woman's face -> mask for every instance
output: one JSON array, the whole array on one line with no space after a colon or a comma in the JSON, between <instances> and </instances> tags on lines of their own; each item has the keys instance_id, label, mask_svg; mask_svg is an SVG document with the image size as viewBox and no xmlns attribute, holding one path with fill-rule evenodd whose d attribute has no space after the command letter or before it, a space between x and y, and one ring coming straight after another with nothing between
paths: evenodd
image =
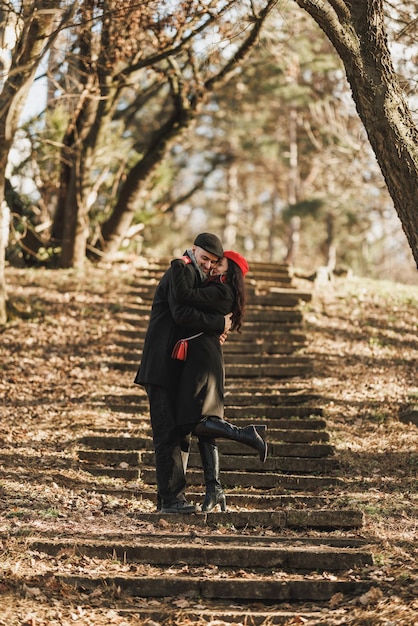
<instances>
[{"instance_id":1,"label":"woman's face","mask_svg":"<svg viewBox=\"0 0 418 626\"><path fill-rule=\"evenodd\" d=\"M212 275L220 275L225 273L228 269L228 260L226 257L222 257L215 265L213 269L212 270Z\"/></svg>"}]
</instances>

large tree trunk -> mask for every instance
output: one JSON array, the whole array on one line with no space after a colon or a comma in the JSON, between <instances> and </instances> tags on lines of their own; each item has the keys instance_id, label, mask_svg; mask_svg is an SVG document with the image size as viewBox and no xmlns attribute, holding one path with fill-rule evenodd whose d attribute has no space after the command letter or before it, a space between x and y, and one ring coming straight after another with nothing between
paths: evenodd
<instances>
[{"instance_id":1,"label":"large tree trunk","mask_svg":"<svg viewBox=\"0 0 418 626\"><path fill-rule=\"evenodd\" d=\"M329 38L343 62L359 116L363 123L395 207L418 268L418 215L417 204L418 182L418 132L395 74L387 44L382 0L295 0L299 6L309 13Z\"/></svg>"}]
</instances>

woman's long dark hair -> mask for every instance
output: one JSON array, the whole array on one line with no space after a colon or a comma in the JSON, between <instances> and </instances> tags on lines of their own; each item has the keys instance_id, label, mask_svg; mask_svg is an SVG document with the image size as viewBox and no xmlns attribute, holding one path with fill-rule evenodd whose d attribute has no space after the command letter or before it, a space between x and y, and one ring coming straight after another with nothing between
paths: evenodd
<instances>
[{"instance_id":1,"label":"woman's long dark hair","mask_svg":"<svg viewBox=\"0 0 418 626\"><path fill-rule=\"evenodd\" d=\"M227 282L231 285L234 291L235 297L232 309L232 323L231 330L236 330L237 332L241 332L241 328L243 323L247 300L246 286L243 274L238 265L232 260L228 258L228 269L226 273Z\"/></svg>"}]
</instances>

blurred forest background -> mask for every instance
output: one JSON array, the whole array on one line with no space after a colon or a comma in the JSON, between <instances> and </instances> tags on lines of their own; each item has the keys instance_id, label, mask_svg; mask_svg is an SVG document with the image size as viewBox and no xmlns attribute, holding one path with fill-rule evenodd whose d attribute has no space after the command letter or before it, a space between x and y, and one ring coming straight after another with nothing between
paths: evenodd
<instances>
[{"instance_id":1,"label":"blurred forest background","mask_svg":"<svg viewBox=\"0 0 418 626\"><path fill-rule=\"evenodd\" d=\"M416 284L417 271L411 250L353 100L344 67L329 40L308 13L292 1L132 1L86 0L79 2L8 2L0 1L1 106L4 111L11 97L20 99L19 122L7 157L5 195L10 212L10 233L6 249L6 261L15 266L81 267L85 258L110 260L129 255L164 256L181 253L197 232L209 230L221 235L226 248L237 248L252 260L288 262L307 276L321 265L370 277ZM416 123L417 108L416 93L418 47L416 2L384 2L388 44L396 72ZM6 91L11 78L21 76L31 61L31 71L17 93ZM29 37L35 37L30 57L26 58ZM31 30L35 15L39 16L36 38Z\"/></svg>"}]
</instances>

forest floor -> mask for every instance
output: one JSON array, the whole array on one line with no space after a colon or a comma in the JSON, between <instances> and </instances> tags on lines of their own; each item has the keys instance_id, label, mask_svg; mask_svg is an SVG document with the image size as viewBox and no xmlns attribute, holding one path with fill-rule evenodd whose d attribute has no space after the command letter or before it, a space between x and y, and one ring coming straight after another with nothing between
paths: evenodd
<instances>
[{"instance_id":1,"label":"forest floor","mask_svg":"<svg viewBox=\"0 0 418 626\"><path fill-rule=\"evenodd\" d=\"M98 528L112 532L132 526L133 520L125 514L140 505L131 500L105 503L112 514L103 515L103 498L78 490L62 489L53 478L61 470L73 442L102 420L104 429L113 423L110 412L98 410L93 399L128 388L132 383L132 374L107 367L116 347L113 342L123 293L127 293L138 269L128 263L110 267L89 267L84 271L5 268L13 318L0 332L0 626L83 625L105 626L141 624L133 609L119 608L118 599L99 594L86 596L52 582L47 589L25 584L25 572L32 568L37 557L26 549L21 536L30 529L54 528L56 536L74 531L88 533ZM306 352L314 357L314 372L310 384L324 407L331 439L342 462L348 498L366 514L362 535L375 541L374 591L366 596L338 621L338 609L330 619L314 623L397 626L417 624L418 604L416 475L418 467L418 426L401 418L405 410L418 404L418 287L349 277L315 287L312 301L303 305L309 344ZM30 477L31 467L38 472L46 462L45 473L51 472L50 479L38 485ZM296 616L289 624L306 623ZM186 612L179 624L188 624ZM71 481L71 468L64 469ZM57 461L51 468L51 457Z\"/></svg>"}]
</instances>

